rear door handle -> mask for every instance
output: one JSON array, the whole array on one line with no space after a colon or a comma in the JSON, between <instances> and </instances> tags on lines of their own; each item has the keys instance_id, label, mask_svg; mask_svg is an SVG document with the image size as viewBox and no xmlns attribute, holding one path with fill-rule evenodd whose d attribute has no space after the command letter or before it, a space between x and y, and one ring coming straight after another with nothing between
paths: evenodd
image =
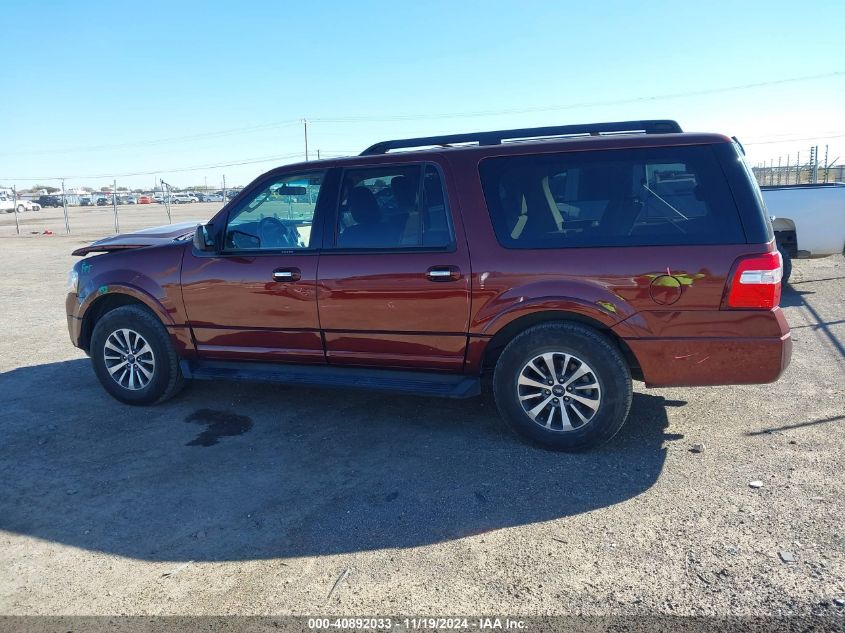
<instances>
[{"instance_id":1,"label":"rear door handle","mask_svg":"<svg viewBox=\"0 0 845 633\"><path fill-rule=\"evenodd\" d=\"M461 273L459 268L455 266L432 266L426 271L426 276L430 281L441 282L455 281L461 278Z\"/></svg>"},{"instance_id":2,"label":"rear door handle","mask_svg":"<svg viewBox=\"0 0 845 633\"><path fill-rule=\"evenodd\" d=\"M294 282L301 279L301 271L297 268L282 268L274 270L273 274L273 280L279 282Z\"/></svg>"}]
</instances>

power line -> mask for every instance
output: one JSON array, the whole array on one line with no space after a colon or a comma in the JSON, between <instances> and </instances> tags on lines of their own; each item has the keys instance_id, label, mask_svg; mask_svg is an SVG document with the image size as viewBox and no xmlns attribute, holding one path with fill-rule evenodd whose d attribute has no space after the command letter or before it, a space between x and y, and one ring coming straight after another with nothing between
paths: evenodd
<instances>
[{"instance_id":1,"label":"power line","mask_svg":"<svg viewBox=\"0 0 845 633\"><path fill-rule=\"evenodd\" d=\"M784 84L845 76L845 71L834 71L827 73L693 91L621 99L534 107L447 113L388 115L370 115L311 118L308 121L324 123L346 123L366 121L394 121L446 119L546 112L591 107L637 103L753 89ZM288 127L300 124L303 119L292 119L251 126L204 132L188 135L114 144L106 144L81 148L66 148L51 150L35 150L14 152L18 155L35 155L80 153L114 149L162 145L199 139L220 137L240 134L267 129Z\"/></svg>"},{"instance_id":2,"label":"power line","mask_svg":"<svg viewBox=\"0 0 845 633\"><path fill-rule=\"evenodd\" d=\"M201 133L190 135L157 139L93 146L81 148L70 148L55 150L16 151L15 155L35 155L81 153L111 149L134 148L140 146L153 146L195 140L204 138L221 137L274 128L290 127L298 124L300 120L288 120L290 121L276 122L253 126Z\"/></svg>"},{"instance_id":3,"label":"power line","mask_svg":"<svg viewBox=\"0 0 845 633\"><path fill-rule=\"evenodd\" d=\"M58 176L24 177L3 177L2 180L15 181L46 181L68 179L80 180L89 179L101 179L139 176L196 171L226 167L270 162L290 158L301 157L300 151L294 153L260 157L231 162L164 169L158 169L150 171L112 174Z\"/></svg>"},{"instance_id":4,"label":"power line","mask_svg":"<svg viewBox=\"0 0 845 633\"><path fill-rule=\"evenodd\" d=\"M485 110L469 112L428 114L390 115L371 115L336 117L310 118L309 121L324 123L341 123L367 121L395 121L456 118L503 115L543 112L602 106L627 104L705 95L744 90L791 83L845 76L845 71L835 71L828 73L737 85L725 87L649 96L643 96L616 100L598 101L526 108L498 110Z\"/></svg>"},{"instance_id":5,"label":"power line","mask_svg":"<svg viewBox=\"0 0 845 633\"><path fill-rule=\"evenodd\" d=\"M750 142L743 142L743 145L747 146L756 145L782 143L790 143L794 142L818 140L838 138L845 137L845 133L842 134L795 138L782 138L765 140Z\"/></svg>"}]
</instances>

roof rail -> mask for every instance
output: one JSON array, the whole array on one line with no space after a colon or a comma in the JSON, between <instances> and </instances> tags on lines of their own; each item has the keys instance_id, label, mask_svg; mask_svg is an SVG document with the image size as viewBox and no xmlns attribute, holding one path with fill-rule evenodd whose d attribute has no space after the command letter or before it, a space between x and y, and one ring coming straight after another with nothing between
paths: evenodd
<instances>
[{"instance_id":1,"label":"roof rail","mask_svg":"<svg viewBox=\"0 0 845 633\"><path fill-rule=\"evenodd\" d=\"M508 140L538 139L562 136L612 134L617 133L635 133L658 134L683 132L678 123L672 120L640 120L631 121L540 127L436 136L383 141L369 147L361 153L361 156L383 154L395 149L435 146L444 146L456 143L468 143L475 142L481 145L496 145Z\"/></svg>"}]
</instances>

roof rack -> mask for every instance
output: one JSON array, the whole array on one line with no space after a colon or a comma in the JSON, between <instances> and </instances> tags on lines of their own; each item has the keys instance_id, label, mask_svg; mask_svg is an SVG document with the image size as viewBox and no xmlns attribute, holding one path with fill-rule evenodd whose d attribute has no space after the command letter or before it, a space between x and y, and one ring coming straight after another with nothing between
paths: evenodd
<instances>
[{"instance_id":1,"label":"roof rack","mask_svg":"<svg viewBox=\"0 0 845 633\"><path fill-rule=\"evenodd\" d=\"M389 151L395 149L437 146L447 146L451 144L476 142L480 145L496 145L509 140L537 139L564 136L633 133L660 134L683 132L678 123L672 120L640 120L630 121L527 128L473 133L467 133L385 141L372 145L362 152L361 156L370 155L385 154Z\"/></svg>"}]
</instances>

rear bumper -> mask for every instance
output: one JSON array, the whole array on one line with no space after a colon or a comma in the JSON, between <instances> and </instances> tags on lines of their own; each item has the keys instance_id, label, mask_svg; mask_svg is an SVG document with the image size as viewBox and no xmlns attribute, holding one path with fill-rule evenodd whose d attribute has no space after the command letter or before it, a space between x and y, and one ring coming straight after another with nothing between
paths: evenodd
<instances>
[{"instance_id":1,"label":"rear bumper","mask_svg":"<svg viewBox=\"0 0 845 633\"><path fill-rule=\"evenodd\" d=\"M697 386L770 383L777 380L789 364L792 351L791 333L787 333L779 338L736 338L638 339L626 341L639 362L646 385L654 387Z\"/></svg>"},{"instance_id":2,"label":"rear bumper","mask_svg":"<svg viewBox=\"0 0 845 633\"><path fill-rule=\"evenodd\" d=\"M789 327L780 307L768 312L748 311L718 311L718 320L713 313L686 313L684 320L676 316L677 326L664 327L664 331L673 335L624 339L637 359L647 386L698 386L771 383L777 380L789 365L792 352L792 341ZM699 336L683 336L683 329Z\"/></svg>"}]
</instances>

